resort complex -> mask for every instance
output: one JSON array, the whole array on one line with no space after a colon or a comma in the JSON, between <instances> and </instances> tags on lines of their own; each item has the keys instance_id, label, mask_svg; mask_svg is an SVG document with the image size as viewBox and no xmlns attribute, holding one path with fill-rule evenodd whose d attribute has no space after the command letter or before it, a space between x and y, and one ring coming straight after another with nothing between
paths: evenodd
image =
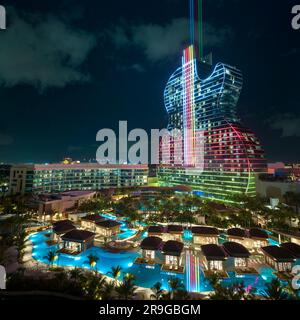
<instances>
[{"instance_id":1,"label":"resort complex","mask_svg":"<svg viewBox=\"0 0 300 320\"><path fill-rule=\"evenodd\" d=\"M258 138L240 119L237 108L243 85L242 72L236 67L223 63L213 64L211 55L203 56L202 1L190 0L190 41L187 46L186 39L177 46L183 49L181 63L168 80L164 92L164 101L168 120L157 116L152 98L149 105L152 109L146 111L148 100L131 99L130 104L139 104L139 113L135 123L141 124L152 112L166 128L166 140L160 136L157 145L157 163L138 160L133 162L131 143L136 142L133 149L140 160L142 151L148 154L153 145L143 145L144 137L126 133L126 147L111 129L104 129L107 133L102 142L97 133L96 141L108 146L106 155L96 160L88 160L85 154L83 162L67 158L60 163L38 163L0 165L0 301L2 285L5 289L6 299L27 293L30 296L49 296L59 299L94 300L300 300L300 165L267 164L263 148ZM118 100L125 102L122 84L117 89L115 73L136 72L146 77L151 73L138 64L122 65L115 69L110 66L106 76L112 81L113 94L106 93L102 82L89 83L90 75L80 74L77 62L83 59L78 51L75 56L61 53L66 71L74 65L74 78L87 82L82 103L95 102L99 114L91 116L86 109L82 114L93 129L92 116L107 121L106 114ZM61 41L61 46L79 51L85 42L92 44L95 40L83 31L74 33L70 41ZM138 28L127 29L115 38L129 46L129 56L133 55L133 43L139 42ZM182 30L181 18L164 27L152 26L169 41L169 31L162 31L179 22ZM109 103L101 101L102 111L94 97L103 92L111 97ZM110 134L119 145L119 150L110 151ZM69 146L66 150L78 151L87 148L79 146L82 141L76 136L78 146ZM53 65L61 54L55 51L55 58L51 58L51 74L57 72ZM120 117L135 112L124 105ZM9 140L0 131L0 146ZM292 127L294 136L300 136L296 122ZM152 32L142 31L142 38L152 37ZM44 94L52 105L52 90ZM84 121L80 118L74 125L77 131ZM31 80L44 93L44 84ZM122 148L126 150L128 159L121 159ZM133 92L138 81L134 80L129 82ZM64 89L66 84L59 81L54 85ZM89 90L95 86L98 93L93 96ZM103 39L113 32L109 30L103 32ZM55 38L56 22L50 36ZM156 59L148 57L152 68ZM36 37L46 34L43 27ZM76 90L68 93L78 99ZM64 18L75 24L76 18ZM153 52L144 47L146 56ZM115 61L119 52L109 58ZM44 158L43 154L36 157L37 161ZM77 44L75 37L83 37ZM118 153L120 159L112 163ZM70 15L77 15L74 9Z\"/></svg>"}]
</instances>

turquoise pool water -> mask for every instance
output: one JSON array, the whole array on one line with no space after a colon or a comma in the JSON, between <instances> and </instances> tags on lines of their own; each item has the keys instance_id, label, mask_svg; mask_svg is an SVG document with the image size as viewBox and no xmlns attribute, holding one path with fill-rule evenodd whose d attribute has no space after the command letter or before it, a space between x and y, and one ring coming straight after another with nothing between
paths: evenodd
<instances>
[{"instance_id":1,"label":"turquoise pool water","mask_svg":"<svg viewBox=\"0 0 300 320\"><path fill-rule=\"evenodd\" d=\"M121 233L117 235L116 239L119 240L123 240L131 237L138 233L137 232L136 230L128 227L125 219L124 218L120 220L117 221L121 223L121 227L120 229ZM117 218L115 215L107 213L101 213L101 217L102 216L107 219L113 220L117 220Z\"/></svg>"},{"instance_id":2,"label":"turquoise pool water","mask_svg":"<svg viewBox=\"0 0 300 320\"><path fill-rule=\"evenodd\" d=\"M164 289L168 289L168 279L173 276L181 279L189 292L204 292L211 291L211 287L208 281L204 276L202 263L198 260L192 257L186 257L186 270L184 274L177 274L169 272L161 272L161 265L149 266L134 264L134 260L139 256L139 252L129 252L111 253L102 248L97 247L93 247L78 256L74 256L63 254L59 254L58 259L55 264L60 266L77 267L90 269L87 256L91 254L98 256L99 260L96 267L101 274L106 274L110 271L112 267L121 266L124 274L131 273L136 276L136 283L138 286L151 288L157 282L161 282ZM46 239L45 234L51 231L45 231L39 233L33 234L29 237L33 245L32 257L36 260L48 264L46 257L49 251L53 251L58 249L58 245L49 246L45 243ZM260 293L264 287L265 281L269 281L272 277L271 268L267 268L261 271L262 277L249 275L249 276L236 277L232 272L229 279L223 281L223 285L228 285L234 282L243 281L248 286L255 287Z\"/></svg>"}]
</instances>

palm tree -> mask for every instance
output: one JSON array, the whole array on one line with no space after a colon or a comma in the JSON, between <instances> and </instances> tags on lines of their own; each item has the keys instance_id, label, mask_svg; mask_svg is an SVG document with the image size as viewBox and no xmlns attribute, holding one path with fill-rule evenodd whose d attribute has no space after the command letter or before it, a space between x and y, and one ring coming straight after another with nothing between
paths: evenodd
<instances>
[{"instance_id":1,"label":"palm tree","mask_svg":"<svg viewBox=\"0 0 300 320\"><path fill-rule=\"evenodd\" d=\"M112 266L111 271L110 270L107 274L112 276L112 278L116 281L118 280L121 275L122 267L120 266L115 266L117 267L113 267Z\"/></svg>"},{"instance_id":2,"label":"palm tree","mask_svg":"<svg viewBox=\"0 0 300 320\"><path fill-rule=\"evenodd\" d=\"M88 263L90 267L96 271L96 267L98 260L99 262L99 257L95 255L91 254L87 257L88 259L89 260L85 263Z\"/></svg>"},{"instance_id":3,"label":"palm tree","mask_svg":"<svg viewBox=\"0 0 300 320\"><path fill-rule=\"evenodd\" d=\"M81 270L79 268L75 267L75 268L69 271L69 275L70 279L71 279L76 282L78 282L83 279L83 274Z\"/></svg>"},{"instance_id":4,"label":"palm tree","mask_svg":"<svg viewBox=\"0 0 300 320\"><path fill-rule=\"evenodd\" d=\"M163 296L163 292L162 285L160 282L156 282L158 283L155 283L151 289L153 293L151 296L152 297L156 300L161 300L162 296Z\"/></svg>"},{"instance_id":5,"label":"palm tree","mask_svg":"<svg viewBox=\"0 0 300 320\"><path fill-rule=\"evenodd\" d=\"M137 288L134 284L131 278L127 278L125 277L122 283L121 283L117 286L115 290L118 295L119 299L126 300L132 300L136 292Z\"/></svg>"},{"instance_id":6,"label":"palm tree","mask_svg":"<svg viewBox=\"0 0 300 320\"><path fill-rule=\"evenodd\" d=\"M115 294L115 283L113 281L109 281L104 283L101 289L101 296L103 300L112 300Z\"/></svg>"},{"instance_id":7,"label":"palm tree","mask_svg":"<svg viewBox=\"0 0 300 320\"><path fill-rule=\"evenodd\" d=\"M181 280L181 279L174 277L170 277L168 281L169 286L170 290L170 300L173 300L175 295L178 291L183 290L185 289L183 284Z\"/></svg>"},{"instance_id":8,"label":"palm tree","mask_svg":"<svg viewBox=\"0 0 300 320\"><path fill-rule=\"evenodd\" d=\"M87 298L95 300L98 300L102 298L102 291L104 286L106 282L104 277L103 276L98 274L97 276L93 274L89 274L87 277L85 282L83 286L84 293Z\"/></svg>"},{"instance_id":9,"label":"palm tree","mask_svg":"<svg viewBox=\"0 0 300 320\"><path fill-rule=\"evenodd\" d=\"M54 263L57 259L57 255L56 255L55 251L49 251L47 255L43 258L46 259L49 263L52 268L54 264Z\"/></svg>"},{"instance_id":10,"label":"palm tree","mask_svg":"<svg viewBox=\"0 0 300 320\"><path fill-rule=\"evenodd\" d=\"M286 291L285 292L285 287L283 286L278 278L274 278L271 282L267 283L266 283L265 287L266 287L264 295L267 299L272 300L286 300L288 297L288 295Z\"/></svg>"}]
</instances>

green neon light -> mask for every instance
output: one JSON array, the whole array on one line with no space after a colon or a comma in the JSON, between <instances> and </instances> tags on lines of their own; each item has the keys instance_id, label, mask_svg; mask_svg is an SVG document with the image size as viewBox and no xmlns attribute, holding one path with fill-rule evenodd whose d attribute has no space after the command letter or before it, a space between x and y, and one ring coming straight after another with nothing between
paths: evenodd
<instances>
[{"instance_id":1,"label":"green neon light","mask_svg":"<svg viewBox=\"0 0 300 320\"><path fill-rule=\"evenodd\" d=\"M202 0L198 0L198 37L199 45L198 43L199 49L199 59L202 60L203 58L203 7Z\"/></svg>"}]
</instances>

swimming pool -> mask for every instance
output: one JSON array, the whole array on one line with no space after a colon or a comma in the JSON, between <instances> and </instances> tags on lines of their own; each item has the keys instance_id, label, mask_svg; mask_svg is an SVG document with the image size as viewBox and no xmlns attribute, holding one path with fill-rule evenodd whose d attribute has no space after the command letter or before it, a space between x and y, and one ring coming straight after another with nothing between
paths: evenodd
<instances>
[{"instance_id":1,"label":"swimming pool","mask_svg":"<svg viewBox=\"0 0 300 320\"><path fill-rule=\"evenodd\" d=\"M99 273L106 274L110 271L112 267L121 266L123 274L130 273L136 275L136 285L143 287L150 288L157 282L161 282L163 288L168 290L168 278L173 277L180 278L189 292L207 292L212 290L209 282L204 276L203 270L204 266L198 258L187 252L185 259L185 274L178 274L170 272L162 272L159 264L152 266L134 264L135 259L141 254L137 251L133 251L114 253L108 251L103 248L97 247L93 247L76 256L64 254L59 254L57 259L55 265L71 267L77 267L91 269L88 260L88 255L93 254L99 258L96 268ZM223 281L224 286L229 285L235 282L239 282L243 281L247 287L254 287L260 292L264 289L265 282L270 280L273 276L270 268L261 271L261 276L248 275L246 276L235 276L235 273L230 273L230 278ZM58 245L48 246L45 242L48 238L44 235L52 231L44 231L38 233L32 234L29 238L33 246L32 253L32 257L36 260L44 263L49 264L46 257L49 251L54 251L58 249Z\"/></svg>"},{"instance_id":2,"label":"swimming pool","mask_svg":"<svg viewBox=\"0 0 300 320\"><path fill-rule=\"evenodd\" d=\"M120 231L122 231L116 237L117 240L124 240L132 237L137 234L137 230L128 227L125 217L121 219L119 219L118 222L121 223ZM114 215L109 213L101 213L101 216L107 219L113 220L117 220L117 216Z\"/></svg>"}]
</instances>

